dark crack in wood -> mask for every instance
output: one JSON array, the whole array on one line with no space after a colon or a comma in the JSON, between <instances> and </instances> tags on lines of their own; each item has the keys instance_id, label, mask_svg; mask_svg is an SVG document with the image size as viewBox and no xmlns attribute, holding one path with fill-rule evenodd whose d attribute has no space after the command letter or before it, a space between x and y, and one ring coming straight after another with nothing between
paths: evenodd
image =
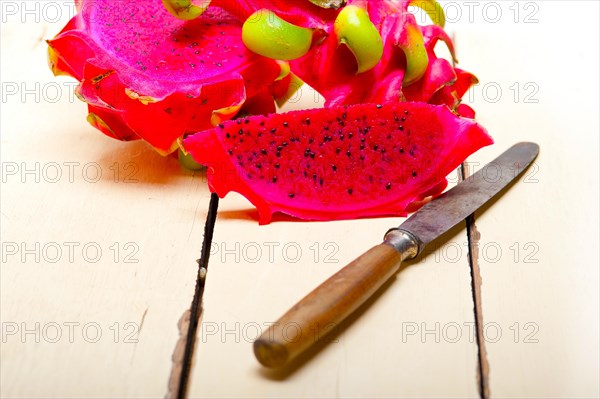
<instances>
[{"instance_id":1,"label":"dark crack in wood","mask_svg":"<svg viewBox=\"0 0 600 399\"><path fill-rule=\"evenodd\" d=\"M471 289L473 304L476 333L476 340L478 356L477 373L477 379L479 395L481 399L488 399L490 394L489 389L489 366L483 333L483 316L481 294L482 279L479 264L479 249L480 233L477 229L475 221L475 214L471 214L466 219L466 224L468 249L468 258L471 277ZM470 176L469 170L467 162L463 162L459 169L460 180L464 180ZM452 33L452 42L457 43L456 33ZM453 59L451 64L455 67L456 61Z\"/></svg>"},{"instance_id":2,"label":"dark crack in wood","mask_svg":"<svg viewBox=\"0 0 600 399\"><path fill-rule=\"evenodd\" d=\"M218 208L219 197L213 193L210 200L207 217L204 229L204 235L201 252L201 256L198 262L198 270L194 295L190 309L184 313L180 322L180 332L185 342L180 368L178 381L169 396L173 396L178 399L182 399L186 397L189 379L191 371L197 331L200 318L202 311L202 299L206 281L209 262L210 252Z\"/></svg>"},{"instance_id":3,"label":"dark crack in wood","mask_svg":"<svg viewBox=\"0 0 600 399\"><path fill-rule=\"evenodd\" d=\"M477 228L475 221L475 215L471 214L466 218L466 223L468 246L468 257L471 276L471 287L474 309L474 315L476 334L476 339L478 354L478 368L477 373L479 394L481 399L489 399L489 366L483 333L483 317L481 293L482 280L479 263L479 251L480 233ZM464 162L460 169L461 181L469 177L469 169Z\"/></svg>"}]
</instances>

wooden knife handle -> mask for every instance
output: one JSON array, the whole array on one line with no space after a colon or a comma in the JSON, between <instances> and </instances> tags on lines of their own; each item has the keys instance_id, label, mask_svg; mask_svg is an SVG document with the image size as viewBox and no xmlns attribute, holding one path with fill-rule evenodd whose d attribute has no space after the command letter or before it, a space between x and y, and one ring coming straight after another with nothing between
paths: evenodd
<instances>
[{"instance_id":1,"label":"wooden knife handle","mask_svg":"<svg viewBox=\"0 0 600 399\"><path fill-rule=\"evenodd\" d=\"M278 368L285 365L329 332L354 311L382 286L388 279L398 271L402 260L407 258L392 245L384 243L374 247L349 264L312 291L265 331L254 343L254 353L259 362L268 368Z\"/></svg>"}]
</instances>

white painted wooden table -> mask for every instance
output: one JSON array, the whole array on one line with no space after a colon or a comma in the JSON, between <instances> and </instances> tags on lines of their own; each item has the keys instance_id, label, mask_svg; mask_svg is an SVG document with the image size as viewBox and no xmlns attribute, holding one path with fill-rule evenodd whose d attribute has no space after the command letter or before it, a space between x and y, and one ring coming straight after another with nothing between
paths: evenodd
<instances>
[{"instance_id":1,"label":"white painted wooden table","mask_svg":"<svg viewBox=\"0 0 600 399\"><path fill-rule=\"evenodd\" d=\"M1 60L1 243L1 397L163 397L169 393L169 376L179 376L172 359L181 332L178 324L192 301L209 196L202 174L185 172L173 158L162 158L142 143L122 143L106 138L85 123L85 105L72 97L73 81L54 78L45 66L45 40L56 34L70 16L63 2L2 2ZM467 95L496 142L468 160L474 171L518 140L539 142L542 151L533 168L499 200L476 215L483 324L485 374L490 397L599 397L599 393L598 118L598 11L598 2L508 2L445 2L451 32L455 32L461 66L476 73L482 82ZM401 223L401 219L377 219L324 223L282 221L259 227L249 202L233 194L220 202L188 388L189 397L479 397L478 354L470 268L465 227L459 226L434 243L423 257L406 268L328 342L285 373L268 373L259 367L252 354L250 341L308 291L379 240L386 229Z\"/></svg>"}]
</instances>

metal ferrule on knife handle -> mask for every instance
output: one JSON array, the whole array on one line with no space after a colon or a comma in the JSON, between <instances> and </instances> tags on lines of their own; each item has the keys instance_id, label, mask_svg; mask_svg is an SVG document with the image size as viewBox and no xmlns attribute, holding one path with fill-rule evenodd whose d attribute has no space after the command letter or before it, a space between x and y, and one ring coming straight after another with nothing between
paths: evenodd
<instances>
[{"instance_id":1,"label":"metal ferrule on knife handle","mask_svg":"<svg viewBox=\"0 0 600 399\"><path fill-rule=\"evenodd\" d=\"M399 228L392 228L384 235L384 243L393 246L402 256L402 260L412 259L419 255L423 251L424 246L417 236L406 230Z\"/></svg>"},{"instance_id":2,"label":"metal ferrule on knife handle","mask_svg":"<svg viewBox=\"0 0 600 399\"><path fill-rule=\"evenodd\" d=\"M403 260L413 258L419 253L418 240L408 232L393 228L386 235L383 243L372 248L328 279L305 297L268 329L254 343L254 353L261 364L267 367L276 368L284 366L321 338L329 333L369 298L391 277L397 273Z\"/></svg>"}]
</instances>

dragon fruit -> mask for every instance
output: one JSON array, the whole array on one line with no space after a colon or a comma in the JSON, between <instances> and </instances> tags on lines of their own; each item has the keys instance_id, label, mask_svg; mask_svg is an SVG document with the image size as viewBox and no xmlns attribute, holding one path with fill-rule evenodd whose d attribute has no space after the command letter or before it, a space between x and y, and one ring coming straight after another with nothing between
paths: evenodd
<instances>
[{"instance_id":1,"label":"dragon fruit","mask_svg":"<svg viewBox=\"0 0 600 399\"><path fill-rule=\"evenodd\" d=\"M277 87L290 81L281 78L281 63L255 54L246 49L241 40L241 22L220 8L210 8L195 20L186 22L172 17L159 1L130 2L106 0L84 0L78 3L78 13L56 37L49 41L49 62L54 73L71 75L81 82L77 89L78 96L88 103L89 112L88 121L107 135L121 140L144 139L164 155L178 148L178 140L191 133L212 127L221 121L230 118L246 105L255 113L275 112L272 92L276 89L285 92L285 88Z\"/></svg>"},{"instance_id":2,"label":"dragon fruit","mask_svg":"<svg viewBox=\"0 0 600 399\"><path fill-rule=\"evenodd\" d=\"M474 121L456 116L445 106L436 106L423 103L397 102L383 105L366 104L297 111L266 116L253 116L225 122L215 128L198 133L185 139L184 145L197 161L207 167L208 184L221 198L231 191L239 192L255 205L259 213L259 224L270 223L273 213L280 212L304 219L329 220L388 215L405 215L410 204L443 191L447 183L445 177L457 167L466 157L480 148L493 142L484 129Z\"/></svg>"}]
</instances>

